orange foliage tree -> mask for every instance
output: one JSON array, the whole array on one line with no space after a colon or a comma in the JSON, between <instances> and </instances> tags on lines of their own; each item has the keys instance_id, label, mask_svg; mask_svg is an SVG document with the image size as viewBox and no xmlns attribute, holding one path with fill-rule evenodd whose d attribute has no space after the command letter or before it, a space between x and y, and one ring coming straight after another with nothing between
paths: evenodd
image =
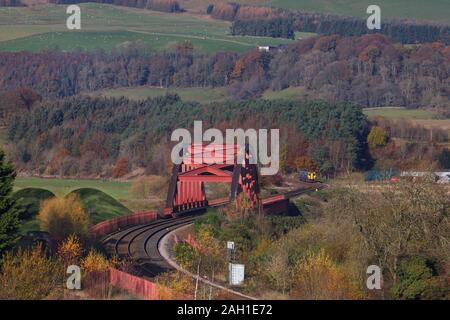
<instances>
[{"instance_id":1,"label":"orange foliage tree","mask_svg":"<svg viewBox=\"0 0 450 320\"><path fill-rule=\"evenodd\" d=\"M127 156L122 158L118 159L113 169L113 171L112 173L114 177L121 177L129 173L130 169L130 162Z\"/></svg>"}]
</instances>

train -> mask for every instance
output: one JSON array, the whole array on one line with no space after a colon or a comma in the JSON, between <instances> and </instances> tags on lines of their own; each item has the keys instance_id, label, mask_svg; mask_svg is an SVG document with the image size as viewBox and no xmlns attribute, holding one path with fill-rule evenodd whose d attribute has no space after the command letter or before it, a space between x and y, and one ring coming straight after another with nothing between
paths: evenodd
<instances>
[{"instance_id":1,"label":"train","mask_svg":"<svg viewBox=\"0 0 450 320\"><path fill-rule=\"evenodd\" d=\"M298 171L298 176L300 181L305 182L312 183L317 182L317 175L315 171L312 171L304 170L303 169Z\"/></svg>"}]
</instances>

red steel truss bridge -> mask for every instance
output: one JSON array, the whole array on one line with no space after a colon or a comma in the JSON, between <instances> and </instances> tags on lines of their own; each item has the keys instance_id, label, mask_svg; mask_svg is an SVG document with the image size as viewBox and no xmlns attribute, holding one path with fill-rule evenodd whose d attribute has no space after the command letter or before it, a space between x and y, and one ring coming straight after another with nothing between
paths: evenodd
<instances>
[{"instance_id":1,"label":"red steel truss bridge","mask_svg":"<svg viewBox=\"0 0 450 320\"><path fill-rule=\"evenodd\" d=\"M227 147L219 145L215 147L215 152L205 153L205 145L191 145L183 156L181 163L173 166L164 213L157 219L143 223L127 225L103 238L103 243L108 252L122 258L130 259L138 266L140 276L151 277L163 272L173 269L161 255L159 246L162 238L174 230L193 223L195 217L204 212L206 208L223 206L235 201L237 206L245 206L250 209L261 210L266 214L287 214L290 198L312 191L325 188L326 185L319 183L301 183L297 189L259 200L259 187L257 166L248 162L249 156L247 149L245 158L240 164L236 162L230 164L224 163L227 153L235 157L240 152L238 146ZM204 183L228 183L230 187L229 198L207 200ZM194 157L199 157L202 155L201 161L194 161Z\"/></svg>"}]
</instances>

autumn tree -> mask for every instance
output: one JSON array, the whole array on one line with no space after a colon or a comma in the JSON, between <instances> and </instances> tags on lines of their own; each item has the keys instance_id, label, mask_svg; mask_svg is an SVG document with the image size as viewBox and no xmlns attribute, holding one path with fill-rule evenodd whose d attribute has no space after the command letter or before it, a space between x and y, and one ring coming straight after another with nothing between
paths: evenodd
<instances>
[{"instance_id":1,"label":"autumn tree","mask_svg":"<svg viewBox=\"0 0 450 320\"><path fill-rule=\"evenodd\" d=\"M123 157L123 158L118 159L114 167L112 172L113 176L117 178L126 175L130 170L130 163L128 158L127 157Z\"/></svg>"},{"instance_id":2,"label":"autumn tree","mask_svg":"<svg viewBox=\"0 0 450 320\"><path fill-rule=\"evenodd\" d=\"M406 256L425 255L448 261L450 249L449 245L450 223L448 216L450 206L446 189L426 177L423 181L405 182L390 186L379 193L373 193L369 196L353 188L341 193L330 204L328 210L334 214L337 220L345 221L353 226L353 232L360 237L362 242L372 256L374 261L395 284L397 276L397 270L400 258Z\"/></svg>"},{"instance_id":3,"label":"autumn tree","mask_svg":"<svg viewBox=\"0 0 450 320\"><path fill-rule=\"evenodd\" d=\"M72 234L75 234L81 236L85 236L88 234L89 224L89 218L78 196L74 194L69 194L68 196L59 198L53 198L43 202L38 217L42 229L47 231L54 237L58 239L63 239Z\"/></svg>"},{"instance_id":4,"label":"autumn tree","mask_svg":"<svg viewBox=\"0 0 450 320\"><path fill-rule=\"evenodd\" d=\"M384 146L386 144L387 138L386 133L383 128L379 127L380 126L376 126L371 129L371 130L367 138L369 145L370 145L374 147Z\"/></svg>"}]
</instances>

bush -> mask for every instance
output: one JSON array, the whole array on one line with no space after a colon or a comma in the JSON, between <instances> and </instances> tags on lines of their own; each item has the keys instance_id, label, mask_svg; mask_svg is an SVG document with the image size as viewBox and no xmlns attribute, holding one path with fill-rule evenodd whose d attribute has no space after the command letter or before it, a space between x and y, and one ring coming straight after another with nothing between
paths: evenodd
<instances>
[{"instance_id":1,"label":"bush","mask_svg":"<svg viewBox=\"0 0 450 320\"><path fill-rule=\"evenodd\" d=\"M54 198L43 202L38 217L42 229L48 231L51 235L57 239L62 239L67 238L70 234L75 234L79 236L85 236L88 234L89 226L89 221L88 216L82 204L77 195L73 194L69 194L66 198Z\"/></svg>"},{"instance_id":2,"label":"bush","mask_svg":"<svg viewBox=\"0 0 450 320\"><path fill-rule=\"evenodd\" d=\"M387 140L386 131L385 133L384 129L378 126L374 126L371 130L367 138L369 145L373 147L383 146L386 144Z\"/></svg>"},{"instance_id":3,"label":"bush","mask_svg":"<svg viewBox=\"0 0 450 320\"><path fill-rule=\"evenodd\" d=\"M62 262L62 264L66 267L70 265L78 265L83 251L82 245L80 239L75 235L70 235L66 240L59 245L57 252L58 259Z\"/></svg>"},{"instance_id":4,"label":"bush","mask_svg":"<svg viewBox=\"0 0 450 320\"><path fill-rule=\"evenodd\" d=\"M108 260L107 258L97 251L93 249L91 249L88 254L87 256L82 259L81 265L85 274L87 274L97 272L104 272L108 271L111 266L111 264Z\"/></svg>"},{"instance_id":5,"label":"bush","mask_svg":"<svg viewBox=\"0 0 450 320\"><path fill-rule=\"evenodd\" d=\"M397 271L398 281L392 288L393 297L397 299L405 299L409 300L414 299L449 299L450 293L448 279L436 277L436 267L433 261L420 257L410 257L412 258L403 259L400 263Z\"/></svg>"},{"instance_id":6,"label":"bush","mask_svg":"<svg viewBox=\"0 0 450 320\"><path fill-rule=\"evenodd\" d=\"M63 271L59 263L55 260L51 258L47 258L39 245L31 250L19 250L17 253L9 252L4 255L1 268L0 281L0 299L4 299L13 300L17 299L24 300L34 300L46 298L59 286L61 286L63 278Z\"/></svg>"},{"instance_id":7,"label":"bush","mask_svg":"<svg viewBox=\"0 0 450 320\"><path fill-rule=\"evenodd\" d=\"M184 268L192 268L199 257L199 254L197 250L190 245L189 244L181 243L177 243L179 244L175 244L174 249L175 257L177 262Z\"/></svg>"},{"instance_id":8,"label":"bush","mask_svg":"<svg viewBox=\"0 0 450 320\"><path fill-rule=\"evenodd\" d=\"M322 249L317 253L309 252L304 259L300 260L295 269L295 286L297 295L303 299L324 299L328 300L335 299L353 299L358 298L359 294L356 287L353 286L348 276L341 270L340 270L325 251Z\"/></svg>"},{"instance_id":9,"label":"bush","mask_svg":"<svg viewBox=\"0 0 450 320\"><path fill-rule=\"evenodd\" d=\"M93 249L91 249L86 257L82 258L81 265L83 272L83 286L86 290L90 296L102 299L109 298L111 294L111 287L109 281L109 268L112 267L112 264L107 258L97 251Z\"/></svg>"}]
</instances>

